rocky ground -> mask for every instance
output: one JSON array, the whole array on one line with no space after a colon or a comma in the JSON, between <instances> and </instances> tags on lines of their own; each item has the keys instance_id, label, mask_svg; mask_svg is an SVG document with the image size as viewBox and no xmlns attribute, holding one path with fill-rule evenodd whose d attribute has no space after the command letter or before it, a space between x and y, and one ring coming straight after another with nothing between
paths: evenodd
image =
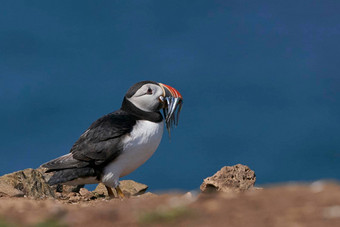
<instances>
[{"instance_id":1,"label":"rocky ground","mask_svg":"<svg viewBox=\"0 0 340 227\"><path fill-rule=\"evenodd\" d=\"M107 196L104 186L100 185L92 192L80 187L69 187L61 186L52 188L47 185L45 181L48 176L44 175L43 171L29 169L0 177L0 226L139 226L279 226L302 226L340 226L340 184L336 182L327 182L319 181L308 184L289 184L259 188L254 187L255 175L248 167L241 165L229 167L224 167L213 176L206 178L202 184L200 192L193 192L158 195L146 192L147 186L131 181L125 181L121 183L126 199L116 198L112 199Z\"/></svg>"}]
</instances>

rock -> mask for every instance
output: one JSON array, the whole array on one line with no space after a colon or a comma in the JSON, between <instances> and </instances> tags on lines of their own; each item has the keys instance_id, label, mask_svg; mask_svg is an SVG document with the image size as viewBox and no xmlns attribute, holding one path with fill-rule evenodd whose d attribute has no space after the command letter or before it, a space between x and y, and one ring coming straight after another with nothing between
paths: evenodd
<instances>
[{"instance_id":1,"label":"rock","mask_svg":"<svg viewBox=\"0 0 340 227\"><path fill-rule=\"evenodd\" d=\"M6 196L15 197L23 197L24 195L24 193L22 191L18 190L12 186L12 185L2 181L0 181L0 197Z\"/></svg>"},{"instance_id":2,"label":"rock","mask_svg":"<svg viewBox=\"0 0 340 227\"><path fill-rule=\"evenodd\" d=\"M201 185L200 188L202 192L243 192L253 187L256 180L255 172L253 171L247 166L240 164L233 166L226 166L224 167L212 176L205 179Z\"/></svg>"},{"instance_id":3,"label":"rock","mask_svg":"<svg viewBox=\"0 0 340 227\"><path fill-rule=\"evenodd\" d=\"M92 193L85 188L81 188L79 191L79 193L81 196L85 196L90 194Z\"/></svg>"},{"instance_id":4,"label":"rock","mask_svg":"<svg viewBox=\"0 0 340 227\"><path fill-rule=\"evenodd\" d=\"M58 188L59 192L65 193L76 192L80 192L80 190L84 188L84 185L58 185Z\"/></svg>"},{"instance_id":5,"label":"rock","mask_svg":"<svg viewBox=\"0 0 340 227\"><path fill-rule=\"evenodd\" d=\"M124 193L125 192L126 192L133 196L144 194L148 188L148 186L144 184L139 183L132 180L123 180L121 181L120 182L120 187Z\"/></svg>"},{"instance_id":6,"label":"rock","mask_svg":"<svg viewBox=\"0 0 340 227\"><path fill-rule=\"evenodd\" d=\"M134 196L140 195L145 193L148 187L147 185L136 182L132 180L123 180L121 181L120 182L120 187L124 194ZM96 188L94 191L94 192L99 194L100 195L108 196L107 190L104 184L100 183ZM114 189L113 191L116 197L117 196L116 192Z\"/></svg>"},{"instance_id":7,"label":"rock","mask_svg":"<svg viewBox=\"0 0 340 227\"><path fill-rule=\"evenodd\" d=\"M88 201L92 200L97 199L97 195L96 197L94 193L89 191L85 188L81 188L79 191L79 194L82 196L83 200Z\"/></svg>"},{"instance_id":8,"label":"rock","mask_svg":"<svg viewBox=\"0 0 340 227\"><path fill-rule=\"evenodd\" d=\"M104 184L100 183L99 183L93 192L99 195L104 196L108 196L108 193L106 188ZM115 190L112 191L115 193ZM116 197L116 194L115 195Z\"/></svg>"},{"instance_id":9,"label":"rock","mask_svg":"<svg viewBox=\"0 0 340 227\"><path fill-rule=\"evenodd\" d=\"M68 201L70 203L76 203L82 200L82 198L80 194L79 193L71 192L67 195Z\"/></svg>"},{"instance_id":10,"label":"rock","mask_svg":"<svg viewBox=\"0 0 340 227\"><path fill-rule=\"evenodd\" d=\"M40 167L36 169L38 171L42 174L46 182L50 181L49 180L53 175L53 173L51 172L47 173L45 172L49 169L42 167Z\"/></svg>"},{"instance_id":11,"label":"rock","mask_svg":"<svg viewBox=\"0 0 340 227\"><path fill-rule=\"evenodd\" d=\"M50 197L54 197L54 193L50 186L46 182L41 172L33 169L24 169L26 170L19 171L9 174L4 175L0 177L0 185L2 185L0 188L0 193L10 196L21 196L21 193L29 197L40 198Z\"/></svg>"}]
</instances>

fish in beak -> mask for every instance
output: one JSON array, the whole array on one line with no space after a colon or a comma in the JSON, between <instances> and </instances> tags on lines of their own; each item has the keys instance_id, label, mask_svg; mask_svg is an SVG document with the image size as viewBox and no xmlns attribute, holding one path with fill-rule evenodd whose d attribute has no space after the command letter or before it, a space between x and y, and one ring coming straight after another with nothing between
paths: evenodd
<instances>
[{"instance_id":1,"label":"fish in beak","mask_svg":"<svg viewBox=\"0 0 340 227\"><path fill-rule=\"evenodd\" d=\"M163 105L163 112L167 129L170 137L170 132L171 128L175 125L176 126L178 125L179 117L183 102L183 100L182 96L179 91L172 87L171 86L160 83L159 84L160 86L163 90L163 95L159 97L160 101Z\"/></svg>"}]
</instances>

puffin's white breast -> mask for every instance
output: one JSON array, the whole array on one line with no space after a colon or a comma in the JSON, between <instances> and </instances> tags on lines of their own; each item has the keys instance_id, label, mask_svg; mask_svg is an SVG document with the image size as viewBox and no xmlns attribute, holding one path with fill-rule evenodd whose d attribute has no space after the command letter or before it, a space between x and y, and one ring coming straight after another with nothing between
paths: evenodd
<instances>
[{"instance_id":1,"label":"puffin's white breast","mask_svg":"<svg viewBox=\"0 0 340 227\"><path fill-rule=\"evenodd\" d=\"M112 162L105 167L102 182L107 185L111 185L113 187L117 186L118 184L119 177L122 177L130 173L148 160L153 154L156 150L161 140L163 132L164 124L163 122L155 123L150 121L144 120L138 120L132 131L127 135L123 137L121 142L122 148L122 153Z\"/></svg>"}]
</instances>

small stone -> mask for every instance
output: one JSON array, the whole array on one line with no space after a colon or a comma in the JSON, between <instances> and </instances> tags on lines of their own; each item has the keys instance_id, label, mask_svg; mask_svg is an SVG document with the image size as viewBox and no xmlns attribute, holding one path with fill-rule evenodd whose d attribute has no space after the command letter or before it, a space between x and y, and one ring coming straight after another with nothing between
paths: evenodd
<instances>
[{"instance_id":1,"label":"small stone","mask_svg":"<svg viewBox=\"0 0 340 227\"><path fill-rule=\"evenodd\" d=\"M251 170L248 166L238 164L234 166L226 166L217 172L212 176L205 179L200 187L202 192L242 192L246 191L251 188L252 188L256 180L255 172Z\"/></svg>"},{"instance_id":2,"label":"small stone","mask_svg":"<svg viewBox=\"0 0 340 227\"><path fill-rule=\"evenodd\" d=\"M325 186L325 182L321 181L317 181L313 182L310 186L311 191L315 193L318 193L323 191Z\"/></svg>"},{"instance_id":3,"label":"small stone","mask_svg":"<svg viewBox=\"0 0 340 227\"><path fill-rule=\"evenodd\" d=\"M80 190L84 188L84 185L62 185L62 191L63 193L76 192L80 192Z\"/></svg>"},{"instance_id":4,"label":"small stone","mask_svg":"<svg viewBox=\"0 0 340 227\"><path fill-rule=\"evenodd\" d=\"M68 197L72 197L77 196L77 193L73 192L71 192L67 194Z\"/></svg>"},{"instance_id":5,"label":"small stone","mask_svg":"<svg viewBox=\"0 0 340 227\"><path fill-rule=\"evenodd\" d=\"M130 195L133 196L141 195L145 193L148 187L147 185L136 182L132 180L124 180L120 181L120 187L124 194L125 195L129 197ZM101 183L99 183L95 190L93 192L103 196L108 196L108 193L105 185ZM113 189L112 189L115 196L116 197L118 197L115 190Z\"/></svg>"},{"instance_id":6,"label":"small stone","mask_svg":"<svg viewBox=\"0 0 340 227\"><path fill-rule=\"evenodd\" d=\"M192 192L188 192L183 195L182 198L187 201L191 203L192 202L196 201L197 197L198 197L198 193L197 193L193 191Z\"/></svg>"},{"instance_id":7,"label":"small stone","mask_svg":"<svg viewBox=\"0 0 340 227\"><path fill-rule=\"evenodd\" d=\"M79 192L79 193L83 198L83 199L87 201L92 200L98 198L93 194L95 193L91 192L85 188L81 188Z\"/></svg>"},{"instance_id":8,"label":"small stone","mask_svg":"<svg viewBox=\"0 0 340 227\"><path fill-rule=\"evenodd\" d=\"M55 198L60 199L64 198L63 197L63 194L60 192L55 192Z\"/></svg>"},{"instance_id":9,"label":"small stone","mask_svg":"<svg viewBox=\"0 0 340 227\"><path fill-rule=\"evenodd\" d=\"M99 183L93 192L96 193L101 196L108 196L108 193L105 185L101 183ZM112 191L115 193L115 190ZM115 195L116 197L116 194Z\"/></svg>"},{"instance_id":10,"label":"small stone","mask_svg":"<svg viewBox=\"0 0 340 227\"><path fill-rule=\"evenodd\" d=\"M73 203L78 202L82 199L79 193L72 192L70 193L69 193L67 197L68 197L68 202Z\"/></svg>"},{"instance_id":11,"label":"small stone","mask_svg":"<svg viewBox=\"0 0 340 227\"><path fill-rule=\"evenodd\" d=\"M79 194L82 196L87 196L91 194L93 194L85 188L81 188L79 191Z\"/></svg>"},{"instance_id":12,"label":"small stone","mask_svg":"<svg viewBox=\"0 0 340 227\"><path fill-rule=\"evenodd\" d=\"M121 181L120 182L120 187L124 193L125 192L126 192L133 196L144 194L148 188L148 186L144 184L139 183L132 180L123 180Z\"/></svg>"}]
</instances>

